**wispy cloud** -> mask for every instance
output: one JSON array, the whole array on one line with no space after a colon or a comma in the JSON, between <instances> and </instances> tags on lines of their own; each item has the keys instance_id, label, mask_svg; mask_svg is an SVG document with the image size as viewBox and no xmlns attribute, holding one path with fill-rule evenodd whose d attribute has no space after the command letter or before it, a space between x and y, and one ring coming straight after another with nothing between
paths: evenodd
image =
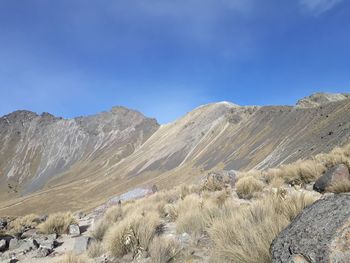
<instances>
[{"instance_id":1,"label":"wispy cloud","mask_svg":"<svg viewBox=\"0 0 350 263\"><path fill-rule=\"evenodd\" d=\"M300 0L300 4L303 10L306 11L306 12L317 16L333 8L337 5L343 1L344 0Z\"/></svg>"}]
</instances>

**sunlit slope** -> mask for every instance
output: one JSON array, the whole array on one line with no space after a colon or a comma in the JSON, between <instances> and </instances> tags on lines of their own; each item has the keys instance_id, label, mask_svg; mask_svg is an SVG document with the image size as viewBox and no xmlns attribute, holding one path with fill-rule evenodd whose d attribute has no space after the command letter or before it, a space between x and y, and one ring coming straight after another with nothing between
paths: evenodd
<instances>
[{"instance_id":1,"label":"sunlit slope","mask_svg":"<svg viewBox=\"0 0 350 263\"><path fill-rule=\"evenodd\" d=\"M326 152L349 141L350 131L350 100L346 95L336 96L318 94L301 100L297 106L240 106L225 102L209 104L195 109L173 123L150 129L148 124L148 139L139 139L138 143L128 151L113 140L111 140L92 154L86 154L66 170L51 177L41 190L19 199L11 199L1 203L0 214L13 213L33 209L40 211L44 209L52 211L69 209L73 210L91 208L103 202L113 195L122 193L137 186L148 186L155 184L163 188L197 180L209 170L222 169L244 169L257 168L261 169L291 162L301 158L307 158L321 152ZM128 154L119 155L125 150Z\"/></svg>"}]
</instances>

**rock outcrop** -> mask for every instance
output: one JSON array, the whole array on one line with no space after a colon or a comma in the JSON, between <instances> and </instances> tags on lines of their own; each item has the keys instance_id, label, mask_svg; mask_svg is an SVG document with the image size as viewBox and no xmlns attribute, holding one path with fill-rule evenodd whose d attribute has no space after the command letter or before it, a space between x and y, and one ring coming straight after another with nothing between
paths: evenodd
<instances>
[{"instance_id":1,"label":"rock outcrop","mask_svg":"<svg viewBox=\"0 0 350 263\"><path fill-rule=\"evenodd\" d=\"M343 182L350 181L350 176L349 171L347 166L343 164L339 164L334 166L327 170L325 174L320 177L315 183L313 187L314 190L320 192L324 192L330 187L338 182Z\"/></svg>"},{"instance_id":2,"label":"rock outcrop","mask_svg":"<svg viewBox=\"0 0 350 263\"><path fill-rule=\"evenodd\" d=\"M336 94L328 93L316 93L305 98L301 99L297 102L297 106L307 108L312 107L316 107L324 105L331 102L341 101L350 98L350 93L334 93Z\"/></svg>"},{"instance_id":3,"label":"rock outcrop","mask_svg":"<svg viewBox=\"0 0 350 263\"><path fill-rule=\"evenodd\" d=\"M310 263L323 263L350 262L350 194L343 194L335 195L331 194L315 202L314 204L302 211L300 215L284 230L280 234L273 242L271 246L272 262L277 263L305 262Z\"/></svg>"}]
</instances>

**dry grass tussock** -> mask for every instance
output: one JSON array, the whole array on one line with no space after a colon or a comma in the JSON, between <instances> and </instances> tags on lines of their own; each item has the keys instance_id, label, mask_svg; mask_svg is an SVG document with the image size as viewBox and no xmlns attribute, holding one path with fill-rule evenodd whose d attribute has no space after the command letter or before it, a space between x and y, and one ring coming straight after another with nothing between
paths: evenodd
<instances>
[{"instance_id":1,"label":"dry grass tussock","mask_svg":"<svg viewBox=\"0 0 350 263\"><path fill-rule=\"evenodd\" d=\"M350 144L340 147L334 148L331 152L323 154L317 154L314 158L306 160L299 160L295 162L290 164L282 165L276 168L272 168L265 171L261 171L253 170L245 172L240 172L240 179L247 177L253 177L257 179L263 180L271 186L274 187L279 187L286 183L294 185L301 185L316 181L327 169L327 168L337 164L346 164L350 170Z\"/></svg>"},{"instance_id":2,"label":"dry grass tussock","mask_svg":"<svg viewBox=\"0 0 350 263\"><path fill-rule=\"evenodd\" d=\"M165 238L163 237L155 237L150 245L149 252L151 258L151 262L154 263L168 263L172 262L180 256L181 252L181 248L179 243L177 240Z\"/></svg>"},{"instance_id":3,"label":"dry grass tussock","mask_svg":"<svg viewBox=\"0 0 350 263\"><path fill-rule=\"evenodd\" d=\"M258 179L252 176L246 176L241 178L240 178L236 184L236 191L238 195L240 198L249 199L253 197L254 197L255 194L262 191L264 187L264 184Z\"/></svg>"},{"instance_id":4,"label":"dry grass tussock","mask_svg":"<svg viewBox=\"0 0 350 263\"><path fill-rule=\"evenodd\" d=\"M133 216L130 216L115 224L108 230L103 241L109 253L115 256L122 256L130 252L135 255L142 251L147 251L150 244L154 236L160 232L162 228L162 223L158 213L151 211L152 212L144 213L141 215L135 213Z\"/></svg>"},{"instance_id":5,"label":"dry grass tussock","mask_svg":"<svg viewBox=\"0 0 350 263\"><path fill-rule=\"evenodd\" d=\"M39 221L40 221L38 216L34 214L30 214L25 216L16 218L15 220L9 223L9 233L12 234L20 233L27 229L35 228L38 225Z\"/></svg>"},{"instance_id":6,"label":"dry grass tussock","mask_svg":"<svg viewBox=\"0 0 350 263\"><path fill-rule=\"evenodd\" d=\"M262 200L254 202L251 206L239 208L235 213L228 213L215 219L209 230L209 234L214 244L212 262L228 262L251 263L258 263L271 262L269 248L273 240L291 221L301 210L315 201L312 196L298 193L284 198L277 196L269 196Z\"/></svg>"},{"instance_id":7,"label":"dry grass tussock","mask_svg":"<svg viewBox=\"0 0 350 263\"><path fill-rule=\"evenodd\" d=\"M90 243L87 251L87 255L91 258L96 258L101 256L104 252L104 248L101 242L95 241L94 241Z\"/></svg>"},{"instance_id":8,"label":"dry grass tussock","mask_svg":"<svg viewBox=\"0 0 350 263\"><path fill-rule=\"evenodd\" d=\"M326 166L328 167L333 166L333 165L342 163L347 165L350 170L350 144L347 145L343 147L337 147L333 149L330 153L322 154L317 155L315 158L317 161L322 163Z\"/></svg>"},{"instance_id":9,"label":"dry grass tussock","mask_svg":"<svg viewBox=\"0 0 350 263\"><path fill-rule=\"evenodd\" d=\"M68 213L56 213L49 216L46 221L37 226L40 232L46 234L50 234L54 233L61 234L66 233L68 230L69 225L72 224L76 223L76 221L73 216L70 212L66 212Z\"/></svg>"},{"instance_id":10,"label":"dry grass tussock","mask_svg":"<svg viewBox=\"0 0 350 263\"><path fill-rule=\"evenodd\" d=\"M93 238L101 242L108 228L116 222L121 220L126 214L126 209L124 209L120 206L113 206L107 210L104 216L99 220L95 223L93 232L92 233Z\"/></svg>"},{"instance_id":11,"label":"dry grass tussock","mask_svg":"<svg viewBox=\"0 0 350 263\"><path fill-rule=\"evenodd\" d=\"M229 203L228 197L221 201L220 206L218 203L218 194L213 194L205 198L202 198L197 195L197 197L193 196L189 196L182 201L178 205L178 213L179 215L176 221L176 229L178 233L187 233L192 235L195 239L207 234L207 229L211 226L214 219L219 215L227 208L226 203ZM223 193L219 193L219 197L220 195Z\"/></svg>"},{"instance_id":12,"label":"dry grass tussock","mask_svg":"<svg viewBox=\"0 0 350 263\"><path fill-rule=\"evenodd\" d=\"M298 161L290 164L279 166L281 167L270 169L264 172L264 177L266 181L270 184L275 183L276 185L276 180L282 180L286 183L293 184L291 185L298 184L306 184L314 181L323 174L326 170L326 166L316 160L306 160L302 161Z\"/></svg>"},{"instance_id":13,"label":"dry grass tussock","mask_svg":"<svg viewBox=\"0 0 350 263\"><path fill-rule=\"evenodd\" d=\"M96 250L100 249L101 243L106 251L112 255L120 257L128 253L133 253L135 256L144 251L148 251L151 242L163 229L163 225L165 221L174 221L177 217L177 210L175 207L176 202L195 191L197 187L177 187L167 191L162 191L147 197L137 200L125 203L120 206L113 207L107 210L103 218L98 221L94 227L93 236L97 242L96 245Z\"/></svg>"},{"instance_id":14,"label":"dry grass tussock","mask_svg":"<svg viewBox=\"0 0 350 263\"><path fill-rule=\"evenodd\" d=\"M342 180L334 183L326 189L327 192L338 193L345 193L350 192L350 181L348 180Z\"/></svg>"},{"instance_id":15,"label":"dry grass tussock","mask_svg":"<svg viewBox=\"0 0 350 263\"><path fill-rule=\"evenodd\" d=\"M66 254L63 260L62 260L57 263L93 263L92 261L85 256L81 255L82 256L78 256L73 254Z\"/></svg>"}]
</instances>

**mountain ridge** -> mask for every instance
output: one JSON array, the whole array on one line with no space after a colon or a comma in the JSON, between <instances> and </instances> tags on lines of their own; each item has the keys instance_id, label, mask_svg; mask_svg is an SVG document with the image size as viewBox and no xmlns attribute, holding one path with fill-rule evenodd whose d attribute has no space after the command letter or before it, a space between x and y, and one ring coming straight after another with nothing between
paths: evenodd
<instances>
[{"instance_id":1,"label":"mountain ridge","mask_svg":"<svg viewBox=\"0 0 350 263\"><path fill-rule=\"evenodd\" d=\"M200 106L171 123L160 125L153 119L143 116L140 112L121 107L114 107L109 111L90 116L65 119L46 113L40 115L26 111L19 111L13 115L9 114L0 119L0 191L0 214L10 214L23 213L27 209L50 209L50 204L56 203L52 211L70 209L74 210L91 208L112 196L123 192L136 186L156 184L163 188L192 181L207 172L216 169L237 170L257 168L262 169L294 161L300 158L304 159L346 143L350 137L350 99L344 95L331 100L321 100L321 104L310 107L290 106L241 106L226 102L212 103ZM14 129L8 129L9 115L17 121ZM24 127L18 116L28 117ZM39 177L34 171L42 172ZM18 146L10 148L12 144Z\"/></svg>"}]
</instances>

